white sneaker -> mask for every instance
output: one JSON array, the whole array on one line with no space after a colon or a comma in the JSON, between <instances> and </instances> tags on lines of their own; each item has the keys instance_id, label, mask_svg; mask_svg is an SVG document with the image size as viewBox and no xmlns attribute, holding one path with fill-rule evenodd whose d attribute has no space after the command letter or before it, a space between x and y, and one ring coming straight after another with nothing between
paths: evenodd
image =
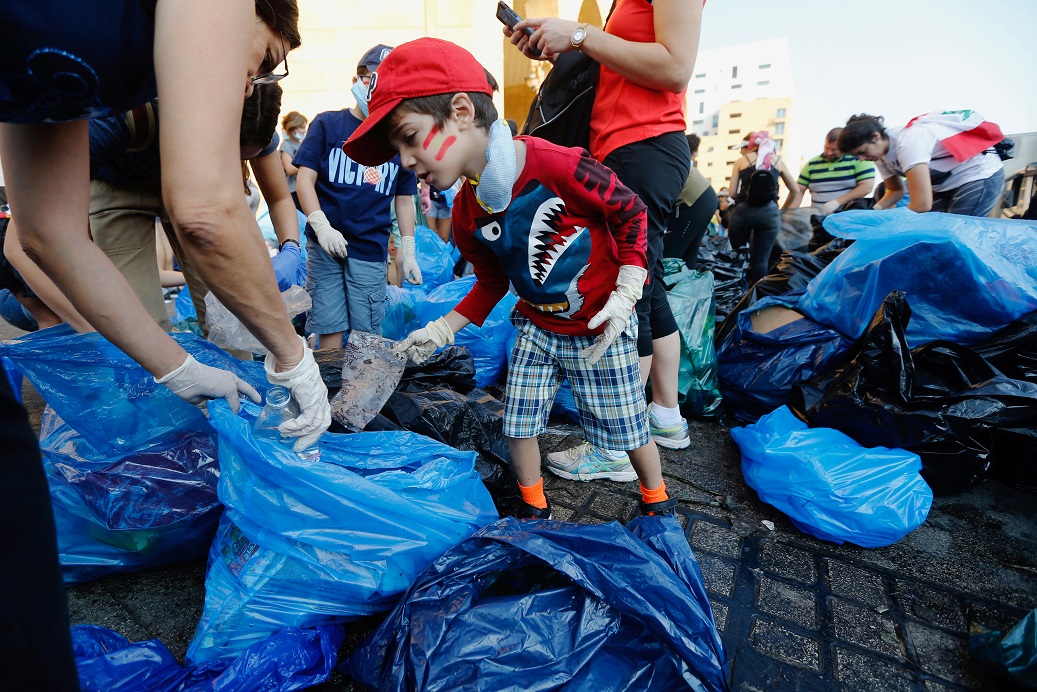
<instances>
[{"instance_id":1,"label":"white sneaker","mask_svg":"<svg viewBox=\"0 0 1037 692\"><path fill-rule=\"evenodd\" d=\"M670 449L683 449L690 446L690 438L687 421L682 417L677 425L669 426L664 426L659 423L654 411L649 411L649 422L650 432L657 445Z\"/></svg>"},{"instance_id":2,"label":"white sneaker","mask_svg":"<svg viewBox=\"0 0 1037 692\"><path fill-rule=\"evenodd\" d=\"M579 446L547 455L547 468L555 475L572 480L586 481L600 479L625 482L637 480L637 475L630 464L629 457L625 452L619 458L587 441Z\"/></svg>"}]
</instances>

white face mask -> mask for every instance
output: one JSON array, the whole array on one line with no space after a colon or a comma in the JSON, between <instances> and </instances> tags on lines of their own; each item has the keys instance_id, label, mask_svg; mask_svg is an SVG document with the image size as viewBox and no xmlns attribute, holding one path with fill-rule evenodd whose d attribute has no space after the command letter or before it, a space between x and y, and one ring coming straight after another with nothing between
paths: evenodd
<instances>
[{"instance_id":1,"label":"white face mask","mask_svg":"<svg viewBox=\"0 0 1037 692\"><path fill-rule=\"evenodd\" d=\"M301 142L304 138L307 130L301 129L295 129L292 134L293 139Z\"/></svg>"},{"instance_id":2,"label":"white face mask","mask_svg":"<svg viewBox=\"0 0 1037 692\"><path fill-rule=\"evenodd\" d=\"M356 99L358 106L366 118L368 114L368 86L361 81L357 80L353 85L351 91Z\"/></svg>"},{"instance_id":3,"label":"white face mask","mask_svg":"<svg viewBox=\"0 0 1037 692\"><path fill-rule=\"evenodd\" d=\"M481 205L492 213L500 213L510 205L513 187L517 177L517 158L509 126L502 119L491 124L489 141L486 151L487 163L475 188L476 196Z\"/></svg>"}]
</instances>

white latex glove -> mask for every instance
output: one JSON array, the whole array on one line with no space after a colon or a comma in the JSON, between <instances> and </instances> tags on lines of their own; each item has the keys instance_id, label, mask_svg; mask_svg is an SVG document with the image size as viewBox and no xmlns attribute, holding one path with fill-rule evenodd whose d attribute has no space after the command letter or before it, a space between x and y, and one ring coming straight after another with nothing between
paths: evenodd
<instances>
[{"instance_id":1,"label":"white latex glove","mask_svg":"<svg viewBox=\"0 0 1037 692\"><path fill-rule=\"evenodd\" d=\"M333 256L343 258L347 258L347 242L341 233L331 226L324 212L319 210L307 216L307 221L316 234L320 246L329 254Z\"/></svg>"},{"instance_id":2,"label":"white latex glove","mask_svg":"<svg viewBox=\"0 0 1037 692\"><path fill-rule=\"evenodd\" d=\"M830 201L823 204L821 208L822 214L827 215L834 214L842 205L838 201L834 199Z\"/></svg>"},{"instance_id":3,"label":"white latex glove","mask_svg":"<svg viewBox=\"0 0 1037 692\"><path fill-rule=\"evenodd\" d=\"M232 410L237 414L240 404L239 396L243 395L257 404L261 403L261 397L253 387L229 371L201 364L193 356L188 355L184 363L161 378L156 378L156 383L165 385L175 394L191 404L200 405L211 399L223 398L227 400Z\"/></svg>"},{"instance_id":4,"label":"white latex glove","mask_svg":"<svg viewBox=\"0 0 1037 692\"><path fill-rule=\"evenodd\" d=\"M403 254L403 274L409 283L419 285L422 283L422 274L416 258L415 244L415 240L413 236L401 236L401 247Z\"/></svg>"},{"instance_id":5,"label":"white latex glove","mask_svg":"<svg viewBox=\"0 0 1037 692\"><path fill-rule=\"evenodd\" d=\"M626 327L631 317L636 302L640 299L647 276L647 269L632 265L622 265L617 276L616 287L603 307L588 323L588 327L593 329L604 323L606 328L603 333L597 336L592 345L582 350L579 355L591 364L596 363Z\"/></svg>"},{"instance_id":6,"label":"white latex glove","mask_svg":"<svg viewBox=\"0 0 1037 692\"><path fill-rule=\"evenodd\" d=\"M407 336L405 340L397 344L393 349L398 353L404 353L416 364L424 363L438 348L454 343L454 333L446 320L445 316L427 324L424 328L417 329Z\"/></svg>"},{"instance_id":7,"label":"white latex glove","mask_svg":"<svg viewBox=\"0 0 1037 692\"><path fill-rule=\"evenodd\" d=\"M304 349L303 359L293 369L283 372L275 372L276 362L272 354L267 354L264 365L269 383L287 387L300 407L300 415L296 418L282 423L278 429L285 436L298 438L294 446L295 452L300 452L314 444L331 424L331 411L328 399L328 390L321 377L319 367L314 359L313 353L303 337L299 337Z\"/></svg>"}]
</instances>

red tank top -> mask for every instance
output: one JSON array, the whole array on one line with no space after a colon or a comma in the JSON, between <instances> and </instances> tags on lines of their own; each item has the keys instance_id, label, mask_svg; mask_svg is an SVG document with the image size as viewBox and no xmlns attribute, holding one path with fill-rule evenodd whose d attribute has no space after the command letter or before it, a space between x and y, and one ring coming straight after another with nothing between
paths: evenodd
<instances>
[{"instance_id":1,"label":"red tank top","mask_svg":"<svg viewBox=\"0 0 1037 692\"><path fill-rule=\"evenodd\" d=\"M601 64L590 126L590 149L593 157L600 161L619 147L666 133L686 130L684 107L686 89L679 94L637 85ZM619 0L605 30L610 34L632 42L652 43L656 41L654 27L654 7L645 0Z\"/></svg>"}]
</instances>

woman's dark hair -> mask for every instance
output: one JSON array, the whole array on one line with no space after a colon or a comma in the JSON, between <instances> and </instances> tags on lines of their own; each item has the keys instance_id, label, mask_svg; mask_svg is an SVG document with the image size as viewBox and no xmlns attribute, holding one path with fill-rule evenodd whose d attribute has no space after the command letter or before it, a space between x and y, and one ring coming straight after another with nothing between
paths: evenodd
<instances>
[{"instance_id":1,"label":"woman's dark hair","mask_svg":"<svg viewBox=\"0 0 1037 692\"><path fill-rule=\"evenodd\" d=\"M411 112L432 115L437 126L441 127L445 125L451 114L451 102L457 92L407 99L400 103L386 120L385 125L390 127L399 121L405 112ZM490 95L477 92L472 93L466 92L472 100L475 112L474 125L487 129L499 118L498 113ZM485 74L492 91L499 91L499 85L493 76L484 69Z\"/></svg>"},{"instance_id":2,"label":"woman's dark hair","mask_svg":"<svg viewBox=\"0 0 1037 692\"><path fill-rule=\"evenodd\" d=\"M691 156L695 156L697 154L701 141L700 137L693 133L688 133L686 137L689 147Z\"/></svg>"},{"instance_id":3,"label":"woman's dark hair","mask_svg":"<svg viewBox=\"0 0 1037 692\"><path fill-rule=\"evenodd\" d=\"M255 0L255 7L256 13L269 27L283 36L287 49L292 50L298 48L301 44L301 38L298 25L299 15L297 0Z\"/></svg>"},{"instance_id":4,"label":"woman's dark hair","mask_svg":"<svg viewBox=\"0 0 1037 692\"><path fill-rule=\"evenodd\" d=\"M276 83L254 85L252 93L244 102L239 132L239 147L254 146L267 147L273 139L280 112L282 92L280 85ZM248 195L249 170L246 161L242 161L243 184Z\"/></svg>"},{"instance_id":5,"label":"woman's dark hair","mask_svg":"<svg viewBox=\"0 0 1037 692\"><path fill-rule=\"evenodd\" d=\"M847 123L838 137L837 146L841 152L849 153L872 140L875 133L879 133L883 139L888 139L885 133L884 120L882 116L874 116L863 113L851 116Z\"/></svg>"}]
</instances>

